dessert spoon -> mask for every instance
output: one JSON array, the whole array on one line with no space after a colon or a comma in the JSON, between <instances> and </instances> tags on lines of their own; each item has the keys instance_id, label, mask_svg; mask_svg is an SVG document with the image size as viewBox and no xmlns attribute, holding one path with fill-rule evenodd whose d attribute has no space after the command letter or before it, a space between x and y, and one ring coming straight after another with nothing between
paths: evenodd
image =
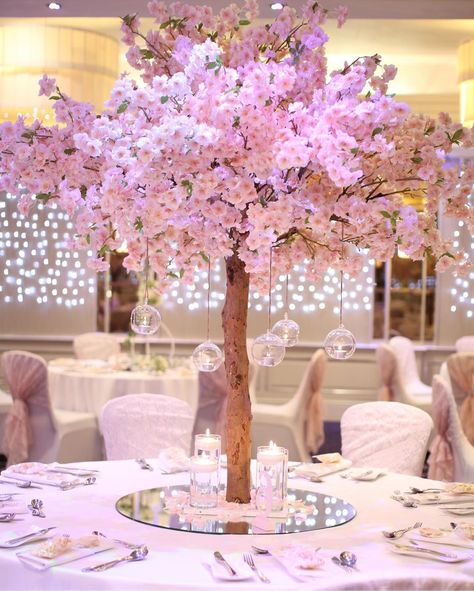
<instances>
[{"instance_id":1,"label":"dessert spoon","mask_svg":"<svg viewBox=\"0 0 474 591\"><path fill-rule=\"evenodd\" d=\"M119 559L114 560L94 566L90 567L83 568L81 572L101 572L108 569L113 567L120 563L125 562L141 561L145 559L148 553L148 549L146 545L142 545L136 548L129 554Z\"/></svg>"}]
</instances>

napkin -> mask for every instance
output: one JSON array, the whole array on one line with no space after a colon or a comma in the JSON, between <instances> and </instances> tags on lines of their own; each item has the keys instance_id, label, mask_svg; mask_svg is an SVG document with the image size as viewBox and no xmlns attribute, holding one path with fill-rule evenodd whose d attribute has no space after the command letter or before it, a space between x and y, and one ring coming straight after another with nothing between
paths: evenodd
<instances>
[{"instance_id":1,"label":"napkin","mask_svg":"<svg viewBox=\"0 0 474 591\"><path fill-rule=\"evenodd\" d=\"M474 540L462 535L462 533L451 530L450 531L446 531L439 529L422 527L407 534L408 539L418 542L426 542L435 544L439 544L474 549ZM436 535L423 535L424 532L438 534Z\"/></svg>"},{"instance_id":2,"label":"napkin","mask_svg":"<svg viewBox=\"0 0 474 591\"><path fill-rule=\"evenodd\" d=\"M398 544L401 547L397 547L397 543L398 542L388 543L392 551L398 554L406 555L438 561L452 563L466 561L472 559L473 555L472 551L468 550L458 549L454 550L451 546L445 546L439 545L435 547L428 548L428 546L409 546L406 544ZM423 548L431 550L442 553L442 554L431 553L423 551Z\"/></svg>"},{"instance_id":3,"label":"napkin","mask_svg":"<svg viewBox=\"0 0 474 591\"><path fill-rule=\"evenodd\" d=\"M343 475L342 476L349 479L359 481L373 481L377 479L382 476L386 475L387 471L382 469L376 468L362 467L358 467L350 470Z\"/></svg>"},{"instance_id":4,"label":"napkin","mask_svg":"<svg viewBox=\"0 0 474 591\"><path fill-rule=\"evenodd\" d=\"M422 493L409 495L405 495L408 500L413 501L421 505L442 504L453 504L453 506L459 506L455 503L474 502L474 494L465 494L461 495L457 494L452 494L447 492L435 493L428 493Z\"/></svg>"},{"instance_id":5,"label":"napkin","mask_svg":"<svg viewBox=\"0 0 474 591\"><path fill-rule=\"evenodd\" d=\"M168 474L180 472L184 472L189 470L189 459L182 448L174 447L168 447L161 451L158 457L158 466L163 472Z\"/></svg>"},{"instance_id":6,"label":"napkin","mask_svg":"<svg viewBox=\"0 0 474 591\"><path fill-rule=\"evenodd\" d=\"M33 555L31 550L17 553L17 557L25 564L36 570L44 571L55 566L75 561L88 556L104 552L115 547L115 542L105 539L100 539L98 546L88 547L82 547L74 546L69 550L53 559L43 558Z\"/></svg>"},{"instance_id":7,"label":"napkin","mask_svg":"<svg viewBox=\"0 0 474 591\"><path fill-rule=\"evenodd\" d=\"M298 466L294 469L294 473L296 476L313 477L320 477L328 475L351 467L352 463L350 460L342 458L338 461L329 463L321 463L317 464L309 463L304 463Z\"/></svg>"},{"instance_id":8,"label":"napkin","mask_svg":"<svg viewBox=\"0 0 474 591\"><path fill-rule=\"evenodd\" d=\"M209 568L213 577L218 580L233 581L240 581L254 578L254 573L245 562L242 554L236 553L226 554L223 556L236 572L236 575L231 575L227 569L222 564L217 562L214 557L209 561L205 563Z\"/></svg>"},{"instance_id":9,"label":"napkin","mask_svg":"<svg viewBox=\"0 0 474 591\"><path fill-rule=\"evenodd\" d=\"M52 486L59 486L63 483L78 485L83 481L78 477L62 473L49 471L56 466L37 462L28 462L26 463L16 464L9 467L1 472L1 477L12 478L16 480L29 481L38 484L44 484Z\"/></svg>"},{"instance_id":10,"label":"napkin","mask_svg":"<svg viewBox=\"0 0 474 591\"><path fill-rule=\"evenodd\" d=\"M332 562L331 555L326 551L320 551L314 545L306 544L291 544L272 551L272 555L285 569L293 578L303 581L316 578L325 578L340 575L341 571L339 567Z\"/></svg>"}]
</instances>

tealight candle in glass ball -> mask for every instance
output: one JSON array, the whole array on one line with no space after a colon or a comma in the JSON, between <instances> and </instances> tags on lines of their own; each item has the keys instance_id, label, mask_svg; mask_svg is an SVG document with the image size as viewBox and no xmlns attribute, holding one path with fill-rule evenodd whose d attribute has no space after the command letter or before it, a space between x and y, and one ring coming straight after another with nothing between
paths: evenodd
<instances>
[{"instance_id":1,"label":"tealight candle in glass ball","mask_svg":"<svg viewBox=\"0 0 474 591\"><path fill-rule=\"evenodd\" d=\"M131 328L136 334L143 335L151 335L156 333L161 323L161 316L158 310L154 307L146 303L137 305L132 311L130 320Z\"/></svg>"},{"instance_id":2,"label":"tealight candle in glass ball","mask_svg":"<svg viewBox=\"0 0 474 591\"><path fill-rule=\"evenodd\" d=\"M251 351L254 361L259 365L266 367L272 367L278 365L283 359L285 355L285 345L282 339L268 330L265 334L261 335L254 340Z\"/></svg>"},{"instance_id":3,"label":"tealight candle in glass ball","mask_svg":"<svg viewBox=\"0 0 474 591\"><path fill-rule=\"evenodd\" d=\"M292 347L296 345L298 341L300 329L299 325L291 319L288 319L288 315L285 313L284 319L277 321L273 327L271 332L279 337L283 342L286 347Z\"/></svg>"},{"instance_id":4,"label":"tealight candle in glass ball","mask_svg":"<svg viewBox=\"0 0 474 591\"><path fill-rule=\"evenodd\" d=\"M354 335L341 324L339 327L329 332L324 342L324 348L328 356L337 360L344 360L350 358L356 350L356 341Z\"/></svg>"},{"instance_id":5,"label":"tealight candle in glass ball","mask_svg":"<svg viewBox=\"0 0 474 591\"><path fill-rule=\"evenodd\" d=\"M223 354L220 348L212 342L206 341L195 348L192 355L194 364L199 371L208 372L216 371L221 365L223 361Z\"/></svg>"}]
</instances>

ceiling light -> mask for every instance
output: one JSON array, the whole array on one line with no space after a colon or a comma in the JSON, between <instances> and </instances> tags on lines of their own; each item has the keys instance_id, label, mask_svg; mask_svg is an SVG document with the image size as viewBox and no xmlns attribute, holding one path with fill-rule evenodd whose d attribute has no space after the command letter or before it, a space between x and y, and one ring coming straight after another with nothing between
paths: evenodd
<instances>
[{"instance_id":1,"label":"ceiling light","mask_svg":"<svg viewBox=\"0 0 474 591\"><path fill-rule=\"evenodd\" d=\"M273 2L271 5L271 9L274 10L282 10L284 6L284 4L280 2Z\"/></svg>"},{"instance_id":2,"label":"ceiling light","mask_svg":"<svg viewBox=\"0 0 474 591\"><path fill-rule=\"evenodd\" d=\"M60 3L56 2L49 2L47 5L48 8L52 10L60 10L61 8L62 7Z\"/></svg>"}]
</instances>

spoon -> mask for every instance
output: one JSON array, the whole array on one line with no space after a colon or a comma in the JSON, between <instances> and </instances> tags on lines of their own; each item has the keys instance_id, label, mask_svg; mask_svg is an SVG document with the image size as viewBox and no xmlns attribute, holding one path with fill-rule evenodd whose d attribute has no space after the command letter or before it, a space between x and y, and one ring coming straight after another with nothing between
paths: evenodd
<instances>
[{"instance_id":1,"label":"spoon","mask_svg":"<svg viewBox=\"0 0 474 591\"><path fill-rule=\"evenodd\" d=\"M14 481L0 480L0 483L5 484L10 484L15 486L19 488L32 488L41 489L42 487L35 485L33 485L31 481L17 481L19 482Z\"/></svg>"},{"instance_id":2,"label":"spoon","mask_svg":"<svg viewBox=\"0 0 474 591\"><path fill-rule=\"evenodd\" d=\"M257 547L252 545L251 547L253 551L257 554L264 555L271 555L271 552L267 549Z\"/></svg>"},{"instance_id":3,"label":"spoon","mask_svg":"<svg viewBox=\"0 0 474 591\"><path fill-rule=\"evenodd\" d=\"M127 562L140 561L145 559L148 553L148 549L146 545L142 545L136 548L129 554L119 559L114 560L94 566L90 567L83 568L81 572L101 572L108 569L113 567L118 564L122 562Z\"/></svg>"},{"instance_id":4,"label":"spoon","mask_svg":"<svg viewBox=\"0 0 474 591\"><path fill-rule=\"evenodd\" d=\"M333 562L347 572L353 573L351 572L353 572L352 568L342 563L342 562L339 557L335 556L334 556L331 558L332 562Z\"/></svg>"},{"instance_id":5,"label":"spoon","mask_svg":"<svg viewBox=\"0 0 474 591\"><path fill-rule=\"evenodd\" d=\"M2 513L4 514L0 514L0 522L7 522L12 521L15 519L16 515L15 513Z\"/></svg>"},{"instance_id":6,"label":"spoon","mask_svg":"<svg viewBox=\"0 0 474 591\"><path fill-rule=\"evenodd\" d=\"M415 487L409 487L410 489L410 494L418 494L430 492L443 492L441 489L433 488L420 489Z\"/></svg>"},{"instance_id":7,"label":"spoon","mask_svg":"<svg viewBox=\"0 0 474 591\"><path fill-rule=\"evenodd\" d=\"M341 564L347 567L351 568L355 570L358 570L356 566L357 558L357 556L353 553L349 551L342 551L339 557Z\"/></svg>"},{"instance_id":8,"label":"spoon","mask_svg":"<svg viewBox=\"0 0 474 591\"><path fill-rule=\"evenodd\" d=\"M411 530L416 529L422 526L422 522L416 522L414 525L407 528L391 531L382 531L382 533L386 538L393 539L397 539L401 537L406 533Z\"/></svg>"}]
</instances>

